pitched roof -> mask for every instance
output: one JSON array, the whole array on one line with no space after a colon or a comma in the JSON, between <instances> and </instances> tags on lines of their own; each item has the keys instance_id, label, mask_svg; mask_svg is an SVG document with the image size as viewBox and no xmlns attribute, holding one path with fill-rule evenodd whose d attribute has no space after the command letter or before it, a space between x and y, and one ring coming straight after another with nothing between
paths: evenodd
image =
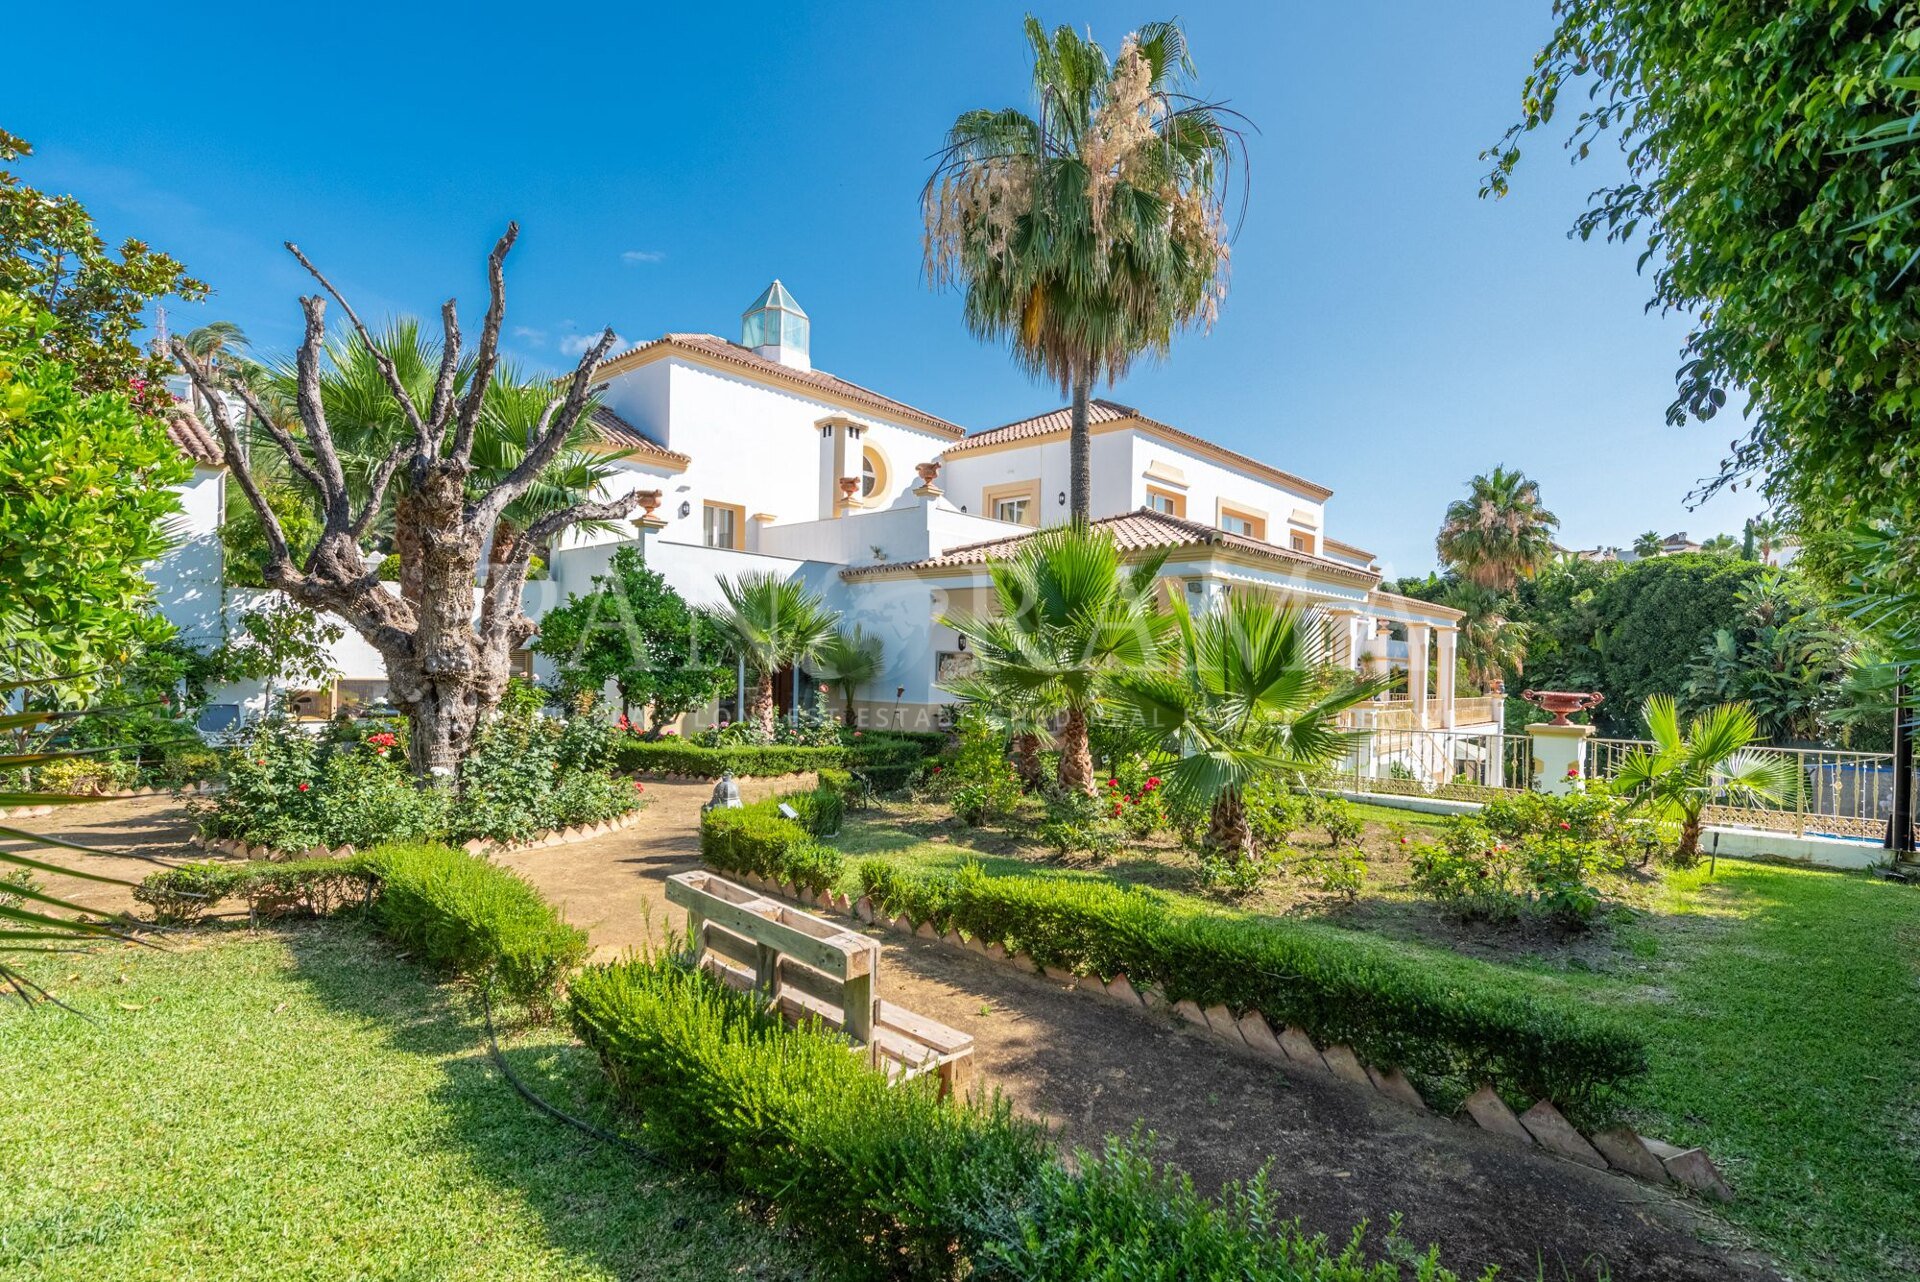
<instances>
[{"instance_id":1,"label":"pitched roof","mask_svg":"<svg viewBox=\"0 0 1920 1282\"><path fill-rule=\"evenodd\" d=\"M659 338L649 340L604 360L595 373L604 377L645 362L652 353L676 352L722 362L767 380L785 383L822 397L877 412L958 439L965 431L955 424L823 371L792 368L758 355L753 350L709 333L668 333Z\"/></svg>"},{"instance_id":2,"label":"pitched roof","mask_svg":"<svg viewBox=\"0 0 1920 1282\"><path fill-rule=\"evenodd\" d=\"M1350 556L1361 558L1370 563L1378 559L1376 554L1347 543L1327 537L1322 539L1323 547L1340 551Z\"/></svg>"},{"instance_id":3,"label":"pitched roof","mask_svg":"<svg viewBox=\"0 0 1920 1282\"><path fill-rule=\"evenodd\" d=\"M614 411L602 405L596 405L589 416L589 425L600 440L631 455L636 461L681 470L688 466L691 460L688 455L668 450L653 441Z\"/></svg>"},{"instance_id":4,"label":"pitched roof","mask_svg":"<svg viewBox=\"0 0 1920 1282\"><path fill-rule=\"evenodd\" d=\"M1109 423L1131 422L1146 432L1279 485L1321 500L1331 496L1333 490L1226 448L1188 432L1149 418L1133 407L1097 397L1089 402L1089 422L1091 427ZM1071 426L1071 405L967 436L944 450L945 455L1018 442L1045 439L1068 434Z\"/></svg>"},{"instance_id":5,"label":"pitched roof","mask_svg":"<svg viewBox=\"0 0 1920 1282\"><path fill-rule=\"evenodd\" d=\"M224 461L223 452L218 441L199 419L187 401L176 402L166 421L167 436L182 453L198 465L208 467L220 467Z\"/></svg>"},{"instance_id":6,"label":"pitched roof","mask_svg":"<svg viewBox=\"0 0 1920 1282\"><path fill-rule=\"evenodd\" d=\"M1173 550L1196 547L1215 547L1280 561L1369 586L1377 585L1381 577L1371 570L1301 552L1145 508L1093 521L1091 526L1108 531L1122 553L1151 550ZM941 569L982 564L1013 555L1022 541L1038 531L1027 532L948 549L935 556L916 561L884 563L842 570L842 578L850 579L903 570Z\"/></svg>"}]
</instances>

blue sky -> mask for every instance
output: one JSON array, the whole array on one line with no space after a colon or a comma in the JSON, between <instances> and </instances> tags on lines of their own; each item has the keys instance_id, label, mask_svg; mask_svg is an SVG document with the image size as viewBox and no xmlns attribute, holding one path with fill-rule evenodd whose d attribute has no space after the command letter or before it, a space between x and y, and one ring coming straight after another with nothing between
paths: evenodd
<instances>
[{"instance_id":1,"label":"blue sky","mask_svg":"<svg viewBox=\"0 0 1920 1282\"><path fill-rule=\"evenodd\" d=\"M551 366L603 324L636 341L672 329L737 335L739 312L777 275L812 314L815 364L977 430L1060 402L962 329L957 296L929 292L921 275L917 195L943 130L963 108L1027 103L1020 3L933 6L876 3L532 8L522 5L331 7L324 12L266 5L209 20L160 21L151 5L92 7L85 57L16 58L0 91L0 124L37 145L27 181L81 196L112 237L135 234L179 256L217 291L205 306L171 308L173 328L232 318L268 352L293 344L306 280L279 245L295 239L366 314L434 314L444 296L459 296L477 328L487 248L510 217L524 232L508 271L511 347L530 366ZM1479 200L1480 153L1513 117L1521 81L1548 28L1549 0L1442 5L1358 1L1343 5L1190 3L1180 6L1204 91L1249 115L1252 188L1221 320L1103 394L1336 489L1329 532L1380 553L1391 574L1426 571L1441 512L1473 473L1504 462L1536 477L1569 545L1626 544L1641 530L1735 531L1759 504L1746 490L1687 513L1683 497L1716 463L1738 425L1664 426L1685 320L1648 315L1630 251L1566 238L1586 194L1613 173L1611 157L1571 168L1554 140L1534 142L1512 197ZM1166 9L1086 2L1034 10L1045 22L1086 25L1108 46ZM16 49L64 49L73 18L38 4L12 18Z\"/></svg>"}]
</instances>

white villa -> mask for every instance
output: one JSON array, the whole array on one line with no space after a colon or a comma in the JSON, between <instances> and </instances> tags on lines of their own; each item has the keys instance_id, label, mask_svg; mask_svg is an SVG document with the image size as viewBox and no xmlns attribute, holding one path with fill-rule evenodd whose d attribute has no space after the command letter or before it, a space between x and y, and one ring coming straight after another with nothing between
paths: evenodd
<instances>
[{"instance_id":1,"label":"white villa","mask_svg":"<svg viewBox=\"0 0 1920 1282\"><path fill-rule=\"evenodd\" d=\"M814 585L845 621L884 641L886 670L854 703L866 725L924 728L937 724L952 700L940 683L969 662L960 637L938 620L986 608L989 560L1067 514L1069 411L1060 408L978 433L812 366L809 317L777 280L743 314L739 342L706 333L669 333L609 357L597 372L605 387L594 427L617 472L607 490L643 496L630 533L568 537L549 551L550 579L527 585L531 617L590 587L618 546L639 543L648 563L695 606L718 602L717 578L763 569ZM1203 610L1233 592L1264 591L1319 608L1332 620L1339 661L1356 668L1407 668L1406 689L1363 718L1380 729L1493 730L1497 700L1455 697L1457 611L1384 592L1372 554L1331 535L1330 489L1108 400L1092 405L1092 512L1125 551L1166 550L1165 587ZM215 645L245 595L222 586L218 532L225 476L218 450L187 414L175 436L200 465L186 493L188 536L155 572L162 609L192 641ZM337 653L338 686L302 694L299 711L325 717L343 700L372 700L385 684L379 658L350 633ZM259 690L225 690L204 723L209 730L259 708ZM812 697L808 677L795 671L776 683L784 706ZM694 721L739 715L738 690Z\"/></svg>"}]
</instances>

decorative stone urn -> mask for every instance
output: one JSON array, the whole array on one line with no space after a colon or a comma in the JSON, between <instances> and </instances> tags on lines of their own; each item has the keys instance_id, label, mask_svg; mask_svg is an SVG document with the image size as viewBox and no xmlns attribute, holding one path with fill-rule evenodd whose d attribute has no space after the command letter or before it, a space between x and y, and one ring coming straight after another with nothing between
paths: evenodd
<instances>
[{"instance_id":1,"label":"decorative stone urn","mask_svg":"<svg viewBox=\"0 0 1920 1282\"><path fill-rule=\"evenodd\" d=\"M853 507L856 502L855 497L861 485L861 481L859 477L846 476L838 478L838 486L840 493L838 504L839 508L844 509Z\"/></svg>"},{"instance_id":2,"label":"decorative stone urn","mask_svg":"<svg viewBox=\"0 0 1920 1282\"><path fill-rule=\"evenodd\" d=\"M1522 692L1522 698L1554 716L1554 720L1550 723L1557 726L1567 726L1572 724L1569 719L1569 714L1589 710L1600 705L1605 699L1600 693L1583 692L1526 690Z\"/></svg>"},{"instance_id":3,"label":"decorative stone urn","mask_svg":"<svg viewBox=\"0 0 1920 1282\"><path fill-rule=\"evenodd\" d=\"M661 505L663 499L663 491L656 489L637 491L637 497L643 510L642 520L653 520L656 509Z\"/></svg>"},{"instance_id":4,"label":"decorative stone urn","mask_svg":"<svg viewBox=\"0 0 1920 1282\"><path fill-rule=\"evenodd\" d=\"M941 464L937 462L924 462L914 465L922 483L915 491L916 495L929 498L941 496L942 492L937 483L937 479Z\"/></svg>"}]
</instances>

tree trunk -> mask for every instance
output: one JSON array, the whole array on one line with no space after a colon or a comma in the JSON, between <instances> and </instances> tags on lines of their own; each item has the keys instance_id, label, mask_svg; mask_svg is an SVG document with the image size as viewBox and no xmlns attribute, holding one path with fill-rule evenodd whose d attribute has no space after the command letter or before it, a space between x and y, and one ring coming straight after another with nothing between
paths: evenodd
<instances>
[{"instance_id":1,"label":"tree trunk","mask_svg":"<svg viewBox=\"0 0 1920 1282\"><path fill-rule=\"evenodd\" d=\"M1682 818L1679 841L1674 858L1676 865L1683 868L1693 867L1699 860L1699 843L1703 828L1702 817L1698 814Z\"/></svg>"},{"instance_id":2,"label":"tree trunk","mask_svg":"<svg viewBox=\"0 0 1920 1282\"><path fill-rule=\"evenodd\" d=\"M758 722L762 738L770 743L774 737L776 716L773 672L761 672L756 674L754 691L750 704L749 712Z\"/></svg>"},{"instance_id":3,"label":"tree trunk","mask_svg":"<svg viewBox=\"0 0 1920 1282\"><path fill-rule=\"evenodd\" d=\"M1215 802L1212 808L1207 839L1208 846L1217 852L1227 854L1236 864L1252 858L1252 833L1242 796L1237 788L1228 788Z\"/></svg>"},{"instance_id":4,"label":"tree trunk","mask_svg":"<svg viewBox=\"0 0 1920 1282\"><path fill-rule=\"evenodd\" d=\"M1059 735L1060 759L1057 779L1062 790L1092 796L1096 793L1085 715L1082 711L1075 709L1067 712Z\"/></svg>"},{"instance_id":5,"label":"tree trunk","mask_svg":"<svg viewBox=\"0 0 1920 1282\"><path fill-rule=\"evenodd\" d=\"M1013 742L1015 769L1025 787L1030 790L1038 789L1042 784L1043 768L1041 757L1041 740L1039 734L1030 732L1016 735Z\"/></svg>"},{"instance_id":6,"label":"tree trunk","mask_svg":"<svg viewBox=\"0 0 1920 1282\"><path fill-rule=\"evenodd\" d=\"M1075 376L1072 386L1072 407L1070 437L1070 515L1075 522L1090 521L1091 483L1089 405L1091 377L1083 373Z\"/></svg>"}]
</instances>

